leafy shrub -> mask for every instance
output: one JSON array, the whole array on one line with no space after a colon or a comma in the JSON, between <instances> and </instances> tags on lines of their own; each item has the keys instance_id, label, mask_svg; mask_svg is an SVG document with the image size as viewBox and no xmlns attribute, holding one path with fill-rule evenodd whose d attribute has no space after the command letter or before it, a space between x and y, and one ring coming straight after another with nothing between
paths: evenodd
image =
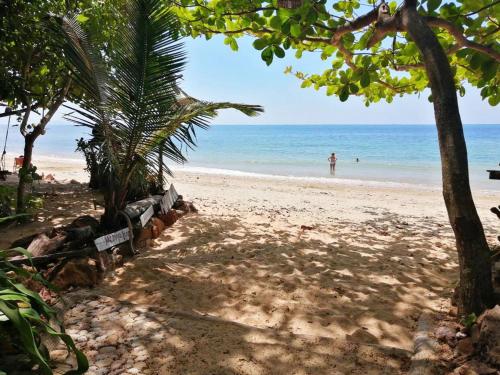
<instances>
[{"instance_id":1,"label":"leafy shrub","mask_svg":"<svg viewBox=\"0 0 500 375\"><path fill-rule=\"evenodd\" d=\"M24 286L21 281L33 280L47 286L47 282L37 273L33 273L23 268L15 266L6 260L8 253L0 249L0 345L7 345L16 353L23 353L28 357L32 365L37 367L39 372L44 375L49 375L53 374L50 364L50 358L49 353L42 340L42 335L47 335L61 340L66 346L69 352L76 356L78 368L70 371L65 374L83 374L88 368L88 362L84 354L78 350L70 336L64 333L64 328L58 321L54 310L35 292ZM30 258L29 253L23 249L18 248L13 251L16 251ZM0 374L1 374L4 361L0 359ZM49 323L55 321L57 325L56 329ZM0 348L0 358L4 351Z\"/></svg>"}]
</instances>

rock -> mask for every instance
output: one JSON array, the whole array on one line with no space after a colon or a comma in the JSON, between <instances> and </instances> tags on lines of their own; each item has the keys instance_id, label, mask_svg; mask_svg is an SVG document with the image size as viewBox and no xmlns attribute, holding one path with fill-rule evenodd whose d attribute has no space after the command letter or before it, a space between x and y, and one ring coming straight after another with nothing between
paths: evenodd
<instances>
[{"instance_id":1,"label":"rock","mask_svg":"<svg viewBox=\"0 0 500 375\"><path fill-rule=\"evenodd\" d=\"M152 228L150 227L144 227L146 228L141 228L139 232L135 237L136 242L137 244L141 244L145 242L147 240L149 240L153 238L152 233Z\"/></svg>"},{"instance_id":2,"label":"rock","mask_svg":"<svg viewBox=\"0 0 500 375\"><path fill-rule=\"evenodd\" d=\"M480 334L480 328L478 324L474 324L470 329L469 335L471 338L474 344L478 343Z\"/></svg>"},{"instance_id":3,"label":"rock","mask_svg":"<svg viewBox=\"0 0 500 375\"><path fill-rule=\"evenodd\" d=\"M113 270L114 268L113 260L111 255L106 251L101 251L97 253L97 258L99 269L103 274L105 274Z\"/></svg>"},{"instance_id":4,"label":"rock","mask_svg":"<svg viewBox=\"0 0 500 375\"><path fill-rule=\"evenodd\" d=\"M377 337L376 337L366 330L362 328L359 328L354 332L350 335L346 335L346 339L349 341L358 343L371 344L376 344L379 342L378 341Z\"/></svg>"},{"instance_id":5,"label":"rock","mask_svg":"<svg viewBox=\"0 0 500 375\"><path fill-rule=\"evenodd\" d=\"M478 320L480 323L480 329L478 343L478 348L480 352L489 363L496 366L500 366L500 304L491 309L486 311L482 315Z\"/></svg>"},{"instance_id":6,"label":"rock","mask_svg":"<svg viewBox=\"0 0 500 375\"><path fill-rule=\"evenodd\" d=\"M461 339L463 339L467 337L467 333L466 335L465 333L460 331L461 332L457 332L455 335L456 338L460 340Z\"/></svg>"},{"instance_id":7,"label":"rock","mask_svg":"<svg viewBox=\"0 0 500 375\"><path fill-rule=\"evenodd\" d=\"M123 266L123 256L120 254L113 252L112 257L115 269Z\"/></svg>"},{"instance_id":8,"label":"rock","mask_svg":"<svg viewBox=\"0 0 500 375\"><path fill-rule=\"evenodd\" d=\"M93 363L99 368L107 369L113 363L113 359L112 356L107 356L95 361L97 362Z\"/></svg>"},{"instance_id":9,"label":"rock","mask_svg":"<svg viewBox=\"0 0 500 375\"><path fill-rule=\"evenodd\" d=\"M479 362L475 360L472 360L467 362L453 371L452 375L484 375L497 374L497 371L483 363Z\"/></svg>"},{"instance_id":10,"label":"rock","mask_svg":"<svg viewBox=\"0 0 500 375\"><path fill-rule=\"evenodd\" d=\"M465 338L459 341L458 342L455 351L458 356L463 356L468 357L474 354L475 350L474 345L471 338Z\"/></svg>"},{"instance_id":11,"label":"rock","mask_svg":"<svg viewBox=\"0 0 500 375\"><path fill-rule=\"evenodd\" d=\"M174 205L173 208L177 210L183 211L185 213L197 213L198 211L191 202L185 201L181 199L178 199Z\"/></svg>"},{"instance_id":12,"label":"rock","mask_svg":"<svg viewBox=\"0 0 500 375\"><path fill-rule=\"evenodd\" d=\"M113 346L105 346L98 349L99 354L115 354L116 352L116 348Z\"/></svg>"},{"instance_id":13,"label":"rock","mask_svg":"<svg viewBox=\"0 0 500 375\"><path fill-rule=\"evenodd\" d=\"M71 286L76 287L91 287L96 285L99 280L98 269L96 263L96 261L88 257L83 258L69 260L55 276L53 276L51 282L56 286L62 289L66 289Z\"/></svg>"},{"instance_id":14,"label":"rock","mask_svg":"<svg viewBox=\"0 0 500 375\"><path fill-rule=\"evenodd\" d=\"M72 228L81 228L89 226L91 227L93 231L96 231L99 226L99 221L93 217L89 215L85 215L77 218L67 227Z\"/></svg>"},{"instance_id":15,"label":"rock","mask_svg":"<svg viewBox=\"0 0 500 375\"><path fill-rule=\"evenodd\" d=\"M151 224L153 224L152 235L153 233L153 238L157 238L165 228L165 223L156 217L152 217L151 220ZM158 235L155 234L159 233L158 234Z\"/></svg>"},{"instance_id":16,"label":"rock","mask_svg":"<svg viewBox=\"0 0 500 375\"><path fill-rule=\"evenodd\" d=\"M442 342L449 342L454 340L455 338L456 331L453 329L449 327L445 326L439 326L435 331L435 335L438 340Z\"/></svg>"},{"instance_id":17,"label":"rock","mask_svg":"<svg viewBox=\"0 0 500 375\"><path fill-rule=\"evenodd\" d=\"M451 306L448 312L448 314L452 317L456 317L458 313L458 308L455 306Z\"/></svg>"},{"instance_id":18,"label":"rock","mask_svg":"<svg viewBox=\"0 0 500 375\"><path fill-rule=\"evenodd\" d=\"M153 226L151 229L152 237L153 239L158 238L161 234L161 232L157 226Z\"/></svg>"},{"instance_id":19,"label":"rock","mask_svg":"<svg viewBox=\"0 0 500 375\"><path fill-rule=\"evenodd\" d=\"M52 350L50 353L50 358L55 362L64 362L67 358L69 355L67 350Z\"/></svg>"},{"instance_id":20,"label":"rock","mask_svg":"<svg viewBox=\"0 0 500 375\"><path fill-rule=\"evenodd\" d=\"M122 257L126 257L131 255L130 244L127 242L120 244L112 247L111 250L112 254L118 254L122 256ZM134 238L137 242L138 239L137 236L141 234L139 232L138 234L134 234ZM149 239L151 236L150 227L149 230Z\"/></svg>"},{"instance_id":21,"label":"rock","mask_svg":"<svg viewBox=\"0 0 500 375\"><path fill-rule=\"evenodd\" d=\"M165 214L160 215L159 217L167 227L171 226L178 220L178 216L176 210L172 209Z\"/></svg>"}]
</instances>

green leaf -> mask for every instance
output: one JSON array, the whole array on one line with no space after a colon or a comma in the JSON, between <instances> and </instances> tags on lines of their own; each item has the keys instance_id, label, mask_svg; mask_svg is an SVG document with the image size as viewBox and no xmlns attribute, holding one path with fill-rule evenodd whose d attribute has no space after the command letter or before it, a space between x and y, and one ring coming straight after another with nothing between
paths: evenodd
<instances>
[{"instance_id":1,"label":"green leaf","mask_svg":"<svg viewBox=\"0 0 500 375\"><path fill-rule=\"evenodd\" d=\"M346 85L342 87L338 93L339 98L341 102L344 102L348 100L349 96L349 89L347 85Z\"/></svg>"},{"instance_id":2,"label":"green leaf","mask_svg":"<svg viewBox=\"0 0 500 375\"><path fill-rule=\"evenodd\" d=\"M256 39L253 43L254 48L258 50L262 50L263 49L268 45L268 41L266 39L262 38L260 39Z\"/></svg>"},{"instance_id":3,"label":"green leaf","mask_svg":"<svg viewBox=\"0 0 500 375\"><path fill-rule=\"evenodd\" d=\"M270 46L268 46L262 51L261 56L262 60L264 60L268 66L272 63L273 59L273 48Z\"/></svg>"},{"instance_id":4,"label":"green leaf","mask_svg":"<svg viewBox=\"0 0 500 375\"><path fill-rule=\"evenodd\" d=\"M88 21L89 19L89 17L87 17L83 14L79 14L76 18L77 21L82 24Z\"/></svg>"},{"instance_id":5,"label":"green leaf","mask_svg":"<svg viewBox=\"0 0 500 375\"><path fill-rule=\"evenodd\" d=\"M230 43L230 46L233 51L238 51L238 46L237 41L233 38Z\"/></svg>"},{"instance_id":6,"label":"green leaf","mask_svg":"<svg viewBox=\"0 0 500 375\"><path fill-rule=\"evenodd\" d=\"M281 20L279 16L273 16L270 20L270 22L269 23L272 28L279 30L281 29L281 24L282 24Z\"/></svg>"},{"instance_id":7,"label":"green leaf","mask_svg":"<svg viewBox=\"0 0 500 375\"><path fill-rule=\"evenodd\" d=\"M0 310L11 322L19 334L23 347L34 361L40 366L41 373L45 375L52 375L52 371L47 360L38 349L38 346L33 335L33 332L29 323L21 314L19 310L8 306L4 301L0 301Z\"/></svg>"},{"instance_id":8,"label":"green leaf","mask_svg":"<svg viewBox=\"0 0 500 375\"><path fill-rule=\"evenodd\" d=\"M284 58L285 56L285 51L280 47L275 45L274 47L273 45L273 50L275 55L279 58Z\"/></svg>"},{"instance_id":9,"label":"green leaf","mask_svg":"<svg viewBox=\"0 0 500 375\"><path fill-rule=\"evenodd\" d=\"M0 224L17 219L32 216L29 214L24 213L22 214L17 214L5 217L0 217Z\"/></svg>"},{"instance_id":10,"label":"green leaf","mask_svg":"<svg viewBox=\"0 0 500 375\"><path fill-rule=\"evenodd\" d=\"M296 23L291 25L290 30L291 35L296 38L300 37L302 33L301 25Z\"/></svg>"},{"instance_id":11,"label":"green leaf","mask_svg":"<svg viewBox=\"0 0 500 375\"><path fill-rule=\"evenodd\" d=\"M360 81L361 87L365 88L369 86L370 84L370 76L368 72L368 71L365 70L361 76Z\"/></svg>"},{"instance_id":12,"label":"green leaf","mask_svg":"<svg viewBox=\"0 0 500 375\"><path fill-rule=\"evenodd\" d=\"M441 4L442 0L428 0L427 4L428 12L430 13L435 11Z\"/></svg>"}]
</instances>

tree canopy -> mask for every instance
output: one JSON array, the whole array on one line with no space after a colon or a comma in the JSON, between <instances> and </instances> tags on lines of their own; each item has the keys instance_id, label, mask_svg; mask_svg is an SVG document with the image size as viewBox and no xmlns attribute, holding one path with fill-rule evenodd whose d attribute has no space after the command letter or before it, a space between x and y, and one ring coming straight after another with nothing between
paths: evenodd
<instances>
[{"instance_id":1,"label":"tree canopy","mask_svg":"<svg viewBox=\"0 0 500 375\"><path fill-rule=\"evenodd\" d=\"M224 43L234 50L238 49L237 38L247 35L255 36L253 45L261 54L262 59L269 65L273 60L292 53L299 59L306 52L317 52L322 60L331 60L331 67L323 72L305 73L287 68L286 73L293 72L302 82L302 87L326 88L327 95L337 95L344 102L352 95L364 97L367 105L382 99L391 102L395 96L420 93L429 86L423 62L416 45L402 29L397 16L403 2L392 1L387 3L376 0L341 0L337 1L313 0L175 0L176 11L184 26L184 32L193 37L203 35L208 39L217 33L226 35ZM480 88L482 97L494 106L500 102L499 82L500 45L498 41L500 26L500 0L460 0L456 1L422 0L418 10L435 32L439 41L446 51L455 74L456 87L461 96L465 95L465 84Z\"/></svg>"}]
</instances>

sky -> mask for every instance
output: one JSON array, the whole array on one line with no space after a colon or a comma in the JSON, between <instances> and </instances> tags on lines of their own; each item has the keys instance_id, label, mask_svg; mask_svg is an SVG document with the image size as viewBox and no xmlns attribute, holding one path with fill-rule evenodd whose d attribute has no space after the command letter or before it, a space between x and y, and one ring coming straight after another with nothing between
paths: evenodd
<instances>
[{"instance_id":1,"label":"sky","mask_svg":"<svg viewBox=\"0 0 500 375\"><path fill-rule=\"evenodd\" d=\"M381 101L367 108L360 98L350 97L348 101L343 103L334 96L327 97L324 90L316 91L311 88L300 89L301 82L292 75L284 75L285 67L292 65L294 69L308 73L321 73L331 62L321 60L318 53L305 53L300 60L295 58L293 52L281 59L275 58L271 66L267 66L260 58L260 52L253 48L249 37L238 39L239 51L235 52L223 43L223 36L218 36L208 41L203 38L185 39L185 46L188 53L188 62L184 74L184 80L181 85L184 90L192 96L201 99L215 101L229 101L262 105L266 112L258 117L248 117L234 110L224 110L211 124L434 124L433 108L427 99L428 93L422 94L420 98L416 95L397 98L390 104ZM500 123L500 106L491 107L486 101L482 101L478 90L469 87L465 98L459 98L462 118L465 124L485 124ZM67 123L62 117L63 113L59 110L51 124ZM0 126L6 123L6 119L0 119Z\"/></svg>"},{"instance_id":2,"label":"sky","mask_svg":"<svg viewBox=\"0 0 500 375\"><path fill-rule=\"evenodd\" d=\"M311 73L321 73L330 62L321 60L318 53L304 53L302 59L296 59L292 53L283 59L275 59L269 68L260 58L260 52L252 47L250 38L239 39L239 51L235 52L223 43L223 37L215 37L207 42L204 38L190 39L186 41L189 59L182 87L191 95L200 99L219 100L227 100L262 105L266 112L259 117L249 118L231 110L223 111L214 122L218 124L434 124L433 105L427 100L428 94L422 94L420 98L416 95L397 98L390 104L383 101L366 107L361 99L350 97L348 101L343 103L334 96L327 97L324 90L316 91L312 88L300 88L301 82L292 75L282 73L287 66L293 66L295 70ZM483 124L500 123L500 108L490 106L486 101L482 101L478 90L469 88L465 97L459 99L463 122L469 124Z\"/></svg>"}]
</instances>

